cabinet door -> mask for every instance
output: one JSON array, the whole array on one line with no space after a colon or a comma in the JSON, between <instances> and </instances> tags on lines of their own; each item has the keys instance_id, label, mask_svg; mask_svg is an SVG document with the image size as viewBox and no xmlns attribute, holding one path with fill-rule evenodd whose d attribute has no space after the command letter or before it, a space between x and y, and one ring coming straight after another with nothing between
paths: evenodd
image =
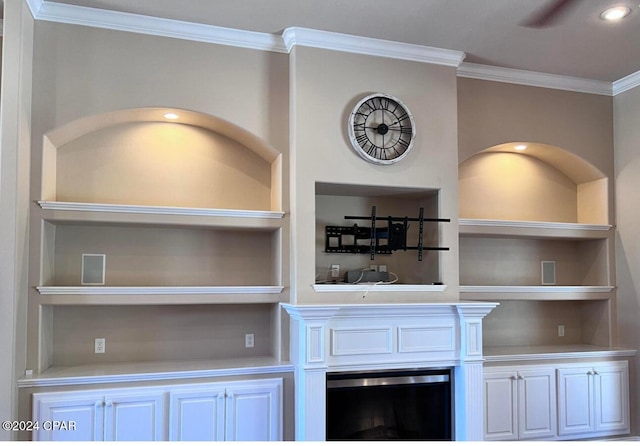
<instances>
[{"instance_id":1,"label":"cabinet door","mask_svg":"<svg viewBox=\"0 0 640 446\"><path fill-rule=\"evenodd\" d=\"M558 369L558 405L559 435L567 435L593 432L595 429L594 422L595 418L594 411L594 400L592 380L592 367L579 367L575 368L566 368Z\"/></svg>"},{"instance_id":2,"label":"cabinet door","mask_svg":"<svg viewBox=\"0 0 640 446\"><path fill-rule=\"evenodd\" d=\"M189 386L186 390L170 391L169 441L225 441L224 427L225 407L225 388L221 386Z\"/></svg>"},{"instance_id":3,"label":"cabinet door","mask_svg":"<svg viewBox=\"0 0 640 446\"><path fill-rule=\"evenodd\" d=\"M105 441L166 441L166 428L165 403L166 393L162 391L141 391L137 388L130 391L121 390L117 392L105 394Z\"/></svg>"},{"instance_id":4,"label":"cabinet door","mask_svg":"<svg viewBox=\"0 0 640 446\"><path fill-rule=\"evenodd\" d=\"M555 369L534 369L518 370L518 431L520 440L547 438L556 436L557 427Z\"/></svg>"},{"instance_id":5,"label":"cabinet door","mask_svg":"<svg viewBox=\"0 0 640 446\"><path fill-rule=\"evenodd\" d=\"M282 441L282 424L283 420L282 405L282 380L277 378L272 380L261 380L235 384L227 386L225 431L227 441Z\"/></svg>"},{"instance_id":6,"label":"cabinet door","mask_svg":"<svg viewBox=\"0 0 640 446\"><path fill-rule=\"evenodd\" d=\"M517 375L515 370L511 370L499 369L500 370L485 371L484 376L484 400L485 404L484 437L485 440L518 440L517 403Z\"/></svg>"},{"instance_id":7,"label":"cabinet door","mask_svg":"<svg viewBox=\"0 0 640 446\"><path fill-rule=\"evenodd\" d=\"M33 440L40 441L101 441L103 437L103 398L101 394L92 394L73 392L58 392L54 393L33 394L33 421L37 421L41 428L33 432ZM53 423L44 425L51 422L57 422L58 428L50 429Z\"/></svg>"},{"instance_id":8,"label":"cabinet door","mask_svg":"<svg viewBox=\"0 0 640 446\"><path fill-rule=\"evenodd\" d=\"M599 432L604 431L614 431L629 430L629 392L628 369L627 363L610 365L594 365L593 375L595 399L595 430Z\"/></svg>"}]
</instances>

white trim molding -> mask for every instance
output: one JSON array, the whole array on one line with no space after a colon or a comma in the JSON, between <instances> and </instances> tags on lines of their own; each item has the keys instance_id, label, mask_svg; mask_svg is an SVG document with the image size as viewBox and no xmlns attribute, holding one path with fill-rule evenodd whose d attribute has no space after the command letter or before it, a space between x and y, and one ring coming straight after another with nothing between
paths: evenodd
<instances>
[{"instance_id":1,"label":"white trim molding","mask_svg":"<svg viewBox=\"0 0 640 446\"><path fill-rule=\"evenodd\" d=\"M43 0L25 0L25 2L29 8L30 11L35 20L36 18L37 20L39 12L43 5Z\"/></svg>"},{"instance_id":2,"label":"white trim molding","mask_svg":"<svg viewBox=\"0 0 640 446\"><path fill-rule=\"evenodd\" d=\"M281 37L273 34L248 31L182 21L100 9L78 6L55 2L46 1L34 16L38 20L86 26L98 28L130 32L202 42L233 46L245 48L278 52L286 52Z\"/></svg>"},{"instance_id":3,"label":"white trim molding","mask_svg":"<svg viewBox=\"0 0 640 446\"><path fill-rule=\"evenodd\" d=\"M613 82L613 95L615 96L619 94L627 91L636 87L640 86L640 71L638 71L629 75L618 80Z\"/></svg>"},{"instance_id":4,"label":"white trim molding","mask_svg":"<svg viewBox=\"0 0 640 446\"><path fill-rule=\"evenodd\" d=\"M611 82L586 79L582 78L530 71L484 65L464 62L458 68L457 73L458 77L469 78L492 81L539 87L594 94L609 96L613 94Z\"/></svg>"},{"instance_id":5,"label":"white trim molding","mask_svg":"<svg viewBox=\"0 0 640 446\"><path fill-rule=\"evenodd\" d=\"M460 65L466 56L465 52L385 40L331 32L295 27L285 29L282 36L286 47L289 53L295 45L340 51L421 62L456 67Z\"/></svg>"}]
</instances>

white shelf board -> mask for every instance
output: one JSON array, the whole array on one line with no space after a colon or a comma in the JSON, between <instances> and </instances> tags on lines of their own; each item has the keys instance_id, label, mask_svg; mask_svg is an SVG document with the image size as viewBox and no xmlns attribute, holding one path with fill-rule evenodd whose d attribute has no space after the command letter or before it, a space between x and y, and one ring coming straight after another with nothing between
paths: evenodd
<instances>
[{"instance_id":1,"label":"white shelf board","mask_svg":"<svg viewBox=\"0 0 640 446\"><path fill-rule=\"evenodd\" d=\"M461 285L459 288L461 297L468 300L485 300L489 299L498 300L600 300L608 299L615 288L612 286L489 286Z\"/></svg>"},{"instance_id":2,"label":"white shelf board","mask_svg":"<svg viewBox=\"0 0 640 446\"><path fill-rule=\"evenodd\" d=\"M69 202L47 201L38 201L38 203L43 210L72 211L121 213L146 214L208 216L215 217L252 218L259 218L282 219L285 212L277 211L247 210L233 209L196 208L182 207L158 206L112 204Z\"/></svg>"},{"instance_id":3,"label":"white shelf board","mask_svg":"<svg viewBox=\"0 0 640 446\"><path fill-rule=\"evenodd\" d=\"M564 359L599 358L606 358L635 356L638 350L623 348L611 348L607 347L583 344L576 345L555 345L533 346L514 346L484 347L483 350L485 363L529 360L534 361Z\"/></svg>"},{"instance_id":4,"label":"white shelf board","mask_svg":"<svg viewBox=\"0 0 640 446\"><path fill-rule=\"evenodd\" d=\"M314 284L313 287L314 291L321 293L365 292L443 292L448 287L445 285L432 285L410 284L378 284L374 283L358 284L348 284Z\"/></svg>"},{"instance_id":5,"label":"white shelf board","mask_svg":"<svg viewBox=\"0 0 640 446\"><path fill-rule=\"evenodd\" d=\"M460 292L481 292L486 293L505 292L516 293L514 292L531 293L545 293L552 292L556 293L560 292L571 293L575 292L588 293L596 293L609 292L613 290L613 286L538 286L488 286L460 285Z\"/></svg>"},{"instance_id":6,"label":"white shelf board","mask_svg":"<svg viewBox=\"0 0 640 446\"><path fill-rule=\"evenodd\" d=\"M267 294L282 293L283 286L40 286L36 288L40 294L61 295L84 295L88 294L105 295L135 295L158 294Z\"/></svg>"},{"instance_id":7,"label":"white shelf board","mask_svg":"<svg viewBox=\"0 0 640 446\"><path fill-rule=\"evenodd\" d=\"M192 227L258 230L275 231L281 228L285 212L278 211L196 208L157 206L120 205L110 204L40 201L39 202L43 219L56 224L96 224L135 225L177 227Z\"/></svg>"},{"instance_id":8,"label":"white shelf board","mask_svg":"<svg viewBox=\"0 0 640 446\"><path fill-rule=\"evenodd\" d=\"M76 366L53 366L43 372L24 376L18 380L18 386L22 388L67 385L122 383L175 379L210 378L229 376L252 375L270 373L286 373L293 372L294 368L290 363L278 361L271 357L249 357L218 360L168 361L158 361L80 365Z\"/></svg>"},{"instance_id":9,"label":"white shelf board","mask_svg":"<svg viewBox=\"0 0 640 446\"><path fill-rule=\"evenodd\" d=\"M555 238L578 239L603 239L607 238L613 228L613 225L604 225L575 223L532 221L495 220L485 219L459 219L458 223L460 236L528 237L535 238Z\"/></svg>"},{"instance_id":10,"label":"white shelf board","mask_svg":"<svg viewBox=\"0 0 640 446\"><path fill-rule=\"evenodd\" d=\"M127 287L97 286L93 287L85 286L42 286L36 288L40 295L39 303L45 305L141 305L184 304L239 304L262 303L279 303L282 299L281 294L284 288L280 286L220 286L166 287Z\"/></svg>"}]
</instances>

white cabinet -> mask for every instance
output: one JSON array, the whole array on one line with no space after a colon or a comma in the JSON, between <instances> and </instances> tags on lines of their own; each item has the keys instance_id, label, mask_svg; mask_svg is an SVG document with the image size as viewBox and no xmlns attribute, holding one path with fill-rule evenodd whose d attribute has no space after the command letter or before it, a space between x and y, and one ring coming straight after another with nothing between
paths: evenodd
<instances>
[{"instance_id":1,"label":"white cabinet","mask_svg":"<svg viewBox=\"0 0 640 446\"><path fill-rule=\"evenodd\" d=\"M573 436L582 437L620 434L629 432L629 394L628 365L626 361L590 364L587 366L558 368L558 388L559 432L560 436Z\"/></svg>"},{"instance_id":2,"label":"white cabinet","mask_svg":"<svg viewBox=\"0 0 640 446\"><path fill-rule=\"evenodd\" d=\"M173 441L282 441L282 379L263 380L192 386L186 386L170 392L169 438Z\"/></svg>"},{"instance_id":3,"label":"white cabinet","mask_svg":"<svg viewBox=\"0 0 640 446\"><path fill-rule=\"evenodd\" d=\"M33 419L41 428L33 432L33 441L164 441L168 440L185 441L281 441L283 437L283 405L282 401L283 383L282 378L273 378L241 381L103 390L38 393L33 394Z\"/></svg>"},{"instance_id":4,"label":"white cabinet","mask_svg":"<svg viewBox=\"0 0 640 446\"><path fill-rule=\"evenodd\" d=\"M111 391L91 392L58 392L34 394L33 407L33 420L38 422L39 428L33 435L33 440L70 441L93 441L97 440L116 441L159 441L166 440L165 429L165 392L160 390L119 389ZM49 422L58 422L58 428Z\"/></svg>"},{"instance_id":5,"label":"white cabinet","mask_svg":"<svg viewBox=\"0 0 640 446\"><path fill-rule=\"evenodd\" d=\"M556 436L555 379L555 372L554 368L530 367L517 368L505 367L496 367L484 372L485 412L485 440L523 440L549 438Z\"/></svg>"},{"instance_id":6,"label":"white cabinet","mask_svg":"<svg viewBox=\"0 0 640 446\"><path fill-rule=\"evenodd\" d=\"M131 392L123 391L112 394L107 394L105 398L105 421L104 440L109 441L165 441L166 437L165 393L160 391L136 391Z\"/></svg>"}]
</instances>

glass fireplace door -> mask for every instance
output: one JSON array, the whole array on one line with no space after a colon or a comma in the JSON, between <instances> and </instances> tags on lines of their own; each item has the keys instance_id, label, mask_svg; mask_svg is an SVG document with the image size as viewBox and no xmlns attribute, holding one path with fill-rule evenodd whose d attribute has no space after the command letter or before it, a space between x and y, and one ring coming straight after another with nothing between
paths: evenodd
<instances>
[{"instance_id":1,"label":"glass fireplace door","mask_svg":"<svg viewBox=\"0 0 640 446\"><path fill-rule=\"evenodd\" d=\"M327 440L451 440L452 418L451 370L413 370L354 373L331 373L327 375Z\"/></svg>"}]
</instances>

